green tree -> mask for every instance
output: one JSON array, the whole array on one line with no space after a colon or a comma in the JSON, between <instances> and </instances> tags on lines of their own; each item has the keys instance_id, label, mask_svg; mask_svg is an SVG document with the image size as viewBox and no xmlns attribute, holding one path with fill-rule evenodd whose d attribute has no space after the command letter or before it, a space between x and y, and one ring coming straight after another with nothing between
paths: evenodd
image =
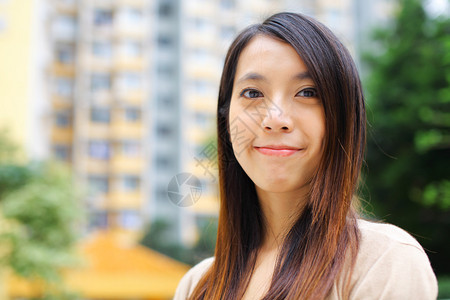
<instances>
[{"instance_id":1,"label":"green tree","mask_svg":"<svg viewBox=\"0 0 450 300\"><path fill-rule=\"evenodd\" d=\"M11 146L10 142L4 135L0 137L0 158L8 158L4 160L0 160L0 218L1 222L0 239L0 265L23 277L42 281L47 287L46 294L43 299L54 297L61 299L70 299L70 294L65 291L60 274L62 268L71 266L78 261L73 251L77 236L76 223L80 220L81 214L77 193L73 186L68 170L62 166L51 162L20 164L9 158L13 156L11 152L15 147Z\"/></svg>"},{"instance_id":2,"label":"green tree","mask_svg":"<svg viewBox=\"0 0 450 300\"><path fill-rule=\"evenodd\" d=\"M367 166L365 173L367 188L366 198L370 199L375 215L389 222L399 225L415 235L426 249L435 269L438 273L450 273L448 232L450 232L450 180L449 175L450 157L450 20L445 16L434 18L428 16L419 0L400 0L398 13L391 27L376 32L375 37L378 47L364 58L371 72L367 80L368 114L369 120Z\"/></svg>"},{"instance_id":3,"label":"green tree","mask_svg":"<svg viewBox=\"0 0 450 300\"><path fill-rule=\"evenodd\" d=\"M217 218L212 217L210 218L202 218L199 222L198 231L200 235L198 240L193 247L187 247L179 243L169 243L165 237L170 229L170 224L168 221L161 219L157 219L150 224L143 237L140 243L145 246L187 264L194 265L206 258L213 256L215 247L217 230Z\"/></svg>"}]
</instances>

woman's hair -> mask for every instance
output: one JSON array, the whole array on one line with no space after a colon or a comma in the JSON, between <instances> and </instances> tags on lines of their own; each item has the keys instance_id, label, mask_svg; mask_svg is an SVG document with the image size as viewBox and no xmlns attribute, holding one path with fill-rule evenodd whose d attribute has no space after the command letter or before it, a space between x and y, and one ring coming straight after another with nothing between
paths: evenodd
<instances>
[{"instance_id":1,"label":"woman's hair","mask_svg":"<svg viewBox=\"0 0 450 300\"><path fill-rule=\"evenodd\" d=\"M230 138L229 110L236 69L240 55L251 39L257 36L266 36L289 44L294 48L307 67L323 104L326 130L324 141L324 150L319 166L310 183L310 192L304 209L284 239L269 289L263 299L321 299L326 297L338 275L345 273L347 280L351 273L359 244L359 232L356 221L357 215L352 206L352 199L356 189L364 152L366 122L364 100L358 73L350 54L331 31L316 20L300 14L290 13L279 13L270 17L261 24L250 26L238 35L230 47L225 60L219 91L217 117L220 196L221 201L215 259L211 267L203 276L191 295L191 299L241 299L248 285L255 265L256 256L265 232L264 218L258 200L254 184L238 163L232 149Z\"/></svg>"}]
</instances>

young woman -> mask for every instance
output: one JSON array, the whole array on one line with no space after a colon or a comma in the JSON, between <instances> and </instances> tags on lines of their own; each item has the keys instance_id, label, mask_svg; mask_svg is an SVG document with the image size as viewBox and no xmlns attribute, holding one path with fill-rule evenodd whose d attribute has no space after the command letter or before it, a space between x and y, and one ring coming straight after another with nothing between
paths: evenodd
<instances>
[{"instance_id":1,"label":"young woman","mask_svg":"<svg viewBox=\"0 0 450 300\"><path fill-rule=\"evenodd\" d=\"M392 225L367 222L359 219L353 201L364 153L366 120L363 94L357 70L347 50L328 29L318 22L301 14L281 13L268 18L264 23L249 27L236 38L227 54L221 81L217 112L220 189L220 205L218 236L214 258L203 261L188 272L179 285L174 299L252 299L435 299L437 295L436 279L425 252L415 239L404 231Z\"/></svg>"}]
</instances>

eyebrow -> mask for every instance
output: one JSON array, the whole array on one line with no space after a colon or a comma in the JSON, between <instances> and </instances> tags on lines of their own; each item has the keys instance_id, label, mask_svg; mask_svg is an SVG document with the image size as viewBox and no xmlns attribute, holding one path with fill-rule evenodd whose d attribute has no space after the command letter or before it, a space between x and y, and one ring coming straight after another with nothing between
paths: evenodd
<instances>
[{"instance_id":1,"label":"eyebrow","mask_svg":"<svg viewBox=\"0 0 450 300\"><path fill-rule=\"evenodd\" d=\"M312 79L312 78L309 72L307 70L306 72L302 72L297 74L297 75L294 76L294 78L301 80L308 79Z\"/></svg>"},{"instance_id":2,"label":"eyebrow","mask_svg":"<svg viewBox=\"0 0 450 300\"><path fill-rule=\"evenodd\" d=\"M239 79L238 78L237 84L248 80L255 81L267 81L267 78L260 74L252 72L245 74L244 76ZM301 80L307 79L311 79L312 78L308 71L304 72L302 72L297 74L292 78L296 79Z\"/></svg>"},{"instance_id":3,"label":"eyebrow","mask_svg":"<svg viewBox=\"0 0 450 300\"><path fill-rule=\"evenodd\" d=\"M257 73L251 72L246 74L237 81L237 83L240 83L248 80L257 81L267 81L267 78L262 75L261 75Z\"/></svg>"}]
</instances>

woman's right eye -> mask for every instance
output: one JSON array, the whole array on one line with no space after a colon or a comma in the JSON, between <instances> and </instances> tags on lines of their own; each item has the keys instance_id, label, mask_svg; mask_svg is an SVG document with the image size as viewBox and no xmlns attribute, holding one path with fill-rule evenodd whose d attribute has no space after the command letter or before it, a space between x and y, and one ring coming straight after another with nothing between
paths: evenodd
<instances>
[{"instance_id":1,"label":"woman's right eye","mask_svg":"<svg viewBox=\"0 0 450 300\"><path fill-rule=\"evenodd\" d=\"M260 91L253 89L245 89L241 92L240 96L243 97L251 99L263 97L263 95Z\"/></svg>"}]
</instances>

